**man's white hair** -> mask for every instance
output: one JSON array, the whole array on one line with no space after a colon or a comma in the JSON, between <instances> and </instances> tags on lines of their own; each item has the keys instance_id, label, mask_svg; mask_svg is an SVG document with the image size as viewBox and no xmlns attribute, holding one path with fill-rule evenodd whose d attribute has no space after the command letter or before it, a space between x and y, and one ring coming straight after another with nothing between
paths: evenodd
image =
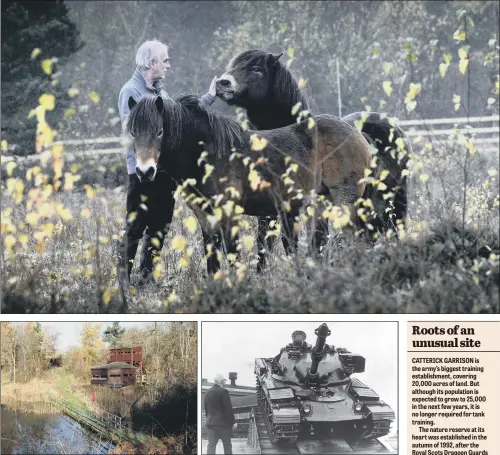
<instances>
[{"instance_id":1,"label":"man's white hair","mask_svg":"<svg viewBox=\"0 0 500 455\"><path fill-rule=\"evenodd\" d=\"M223 385L226 380L222 374L216 374L214 378L214 383L216 384Z\"/></svg>"},{"instance_id":2,"label":"man's white hair","mask_svg":"<svg viewBox=\"0 0 500 455\"><path fill-rule=\"evenodd\" d=\"M149 69L154 62L159 59L159 57L162 51L168 51L168 46L156 39L145 41L137 50L136 57L136 66L141 70Z\"/></svg>"}]
</instances>

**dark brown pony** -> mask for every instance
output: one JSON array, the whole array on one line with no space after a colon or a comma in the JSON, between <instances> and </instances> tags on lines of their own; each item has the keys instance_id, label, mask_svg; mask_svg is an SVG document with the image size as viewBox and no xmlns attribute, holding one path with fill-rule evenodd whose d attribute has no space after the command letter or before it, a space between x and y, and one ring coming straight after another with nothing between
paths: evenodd
<instances>
[{"instance_id":1,"label":"dark brown pony","mask_svg":"<svg viewBox=\"0 0 500 455\"><path fill-rule=\"evenodd\" d=\"M363 193L366 184L361 181L370 162L370 145L359 131L340 119L329 115L314 116L314 122L309 120L268 131L245 130L235 119L210 112L199 106L199 99L194 96L183 96L176 100L147 96L136 102L130 97L129 104L131 109L126 126L126 131L134 145L138 161L152 163L184 187L189 194L186 199L201 224L206 252L209 256L207 268L212 273L219 269L219 262L216 254L210 255L209 242L220 250L222 246L227 253L236 253L236 239L232 230L241 215L280 217L286 235L291 236L294 228L287 220L286 213L299 209L311 201L311 194L322 193L337 206L352 206Z\"/></svg>"},{"instance_id":2,"label":"dark brown pony","mask_svg":"<svg viewBox=\"0 0 500 455\"><path fill-rule=\"evenodd\" d=\"M274 55L260 50L251 50L239 54L230 61L224 73L219 79L217 85L217 95L228 104L245 108L252 127L258 130L267 130L294 124L301 111L308 110L307 100L290 72L279 60L283 54ZM411 145L403 131L380 114L373 112L357 112L342 118L351 125L360 127L367 140L377 148L377 166L374 173L375 178L379 177L384 169L390 171L384 181L388 188L381 192L375 185L367 184L362 198L371 199L375 209L368 219L374 231L369 231L371 237L374 233L383 232L404 221L407 209L407 179L402 170L407 168L408 155L411 151ZM319 224L318 243L324 243L325 225ZM259 232L267 232L267 220L259 219ZM361 218L358 223L362 229L367 227ZM387 197L389 192L393 192L393 197ZM405 148L406 153L400 149Z\"/></svg>"}]
</instances>

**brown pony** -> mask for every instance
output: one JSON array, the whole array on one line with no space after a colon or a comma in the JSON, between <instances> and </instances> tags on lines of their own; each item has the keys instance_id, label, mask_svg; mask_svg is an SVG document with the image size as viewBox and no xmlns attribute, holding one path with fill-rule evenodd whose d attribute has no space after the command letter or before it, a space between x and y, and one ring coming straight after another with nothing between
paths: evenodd
<instances>
[{"instance_id":1,"label":"brown pony","mask_svg":"<svg viewBox=\"0 0 500 455\"><path fill-rule=\"evenodd\" d=\"M210 254L209 242L220 250L222 245L227 253L236 253L236 237L232 229L242 213L253 216L280 216L285 236L292 237L294 226L287 222L286 214L311 202L311 195L320 194L338 206L351 206L362 196L365 186L363 182L364 170L369 167L371 157L369 144L360 132L340 119L329 115L320 115L292 125L268 131L245 130L235 119L210 112L199 106L199 98L188 95L174 100L151 96L142 97L137 103L130 97L129 104L131 109L126 126L126 130L141 162L156 163L157 167L184 186L189 194L187 200L197 217L202 229L206 251L209 255L207 267L212 274L220 267L217 255ZM236 206L243 209L237 214ZM356 218L353 210L352 222Z\"/></svg>"}]
</instances>

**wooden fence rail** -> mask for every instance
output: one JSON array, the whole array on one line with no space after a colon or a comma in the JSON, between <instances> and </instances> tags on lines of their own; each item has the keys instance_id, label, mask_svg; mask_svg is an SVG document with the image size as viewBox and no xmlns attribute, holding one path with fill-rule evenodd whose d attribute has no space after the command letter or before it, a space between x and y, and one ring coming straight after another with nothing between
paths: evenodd
<instances>
[{"instance_id":1,"label":"wooden fence rail","mask_svg":"<svg viewBox=\"0 0 500 455\"><path fill-rule=\"evenodd\" d=\"M499 137L500 130L499 125L500 115L492 115L491 116L446 118L421 120L405 120L397 121L398 126L404 127L407 137L433 137L452 136L457 128L461 128L474 135L474 143L481 146L480 150L484 152L491 152L498 151ZM58 141L54 144L65 146L65 159L71 161L82 156L93 156L117 154L123 153L126 142L125 138L120 136L108 137L82 139L71 139ZM31 161L35 162L40 160L42 153L23 157L2 155L1 160L2 164L12 161ZM112 145L114 146L99 148L103 145ZM444 130L438 126L445 126ZM488 123L492 125L481 126ZM444 138L438 140L445 142Z\"/></svg>"}]
</instances>

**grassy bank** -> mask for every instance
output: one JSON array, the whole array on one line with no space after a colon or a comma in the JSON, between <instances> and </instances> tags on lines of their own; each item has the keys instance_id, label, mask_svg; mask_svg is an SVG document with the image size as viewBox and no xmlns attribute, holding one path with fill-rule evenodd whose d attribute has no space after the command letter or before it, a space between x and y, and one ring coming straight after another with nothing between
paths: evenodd
<instances>
[{"instance_id":1,"label":"grassy bank","mask_svg":"<svg viewBox=\"0 0 500 455\"><path fill-rule=\"evenodd\" d=\"M101 410L123 417L122 423L129 426L130 431L141 436L140 443L120 442L112 453L143 454L187 454L196 453L196 388L186 388L180 385L152 393L140 386L126 388L119 390L112 390L105 387L92 386L60 368L43 373L40 377L25 383L2 382L1 402L4 407L25 414L59 414L61 409L49 400L50 395L62 399L82 412L86 410L99 414ZM190 421L183 419L187 412L186 403L189 403ZM96 402L91 401L91 392L95 392Z\"/></svg>"}]
</instances>

